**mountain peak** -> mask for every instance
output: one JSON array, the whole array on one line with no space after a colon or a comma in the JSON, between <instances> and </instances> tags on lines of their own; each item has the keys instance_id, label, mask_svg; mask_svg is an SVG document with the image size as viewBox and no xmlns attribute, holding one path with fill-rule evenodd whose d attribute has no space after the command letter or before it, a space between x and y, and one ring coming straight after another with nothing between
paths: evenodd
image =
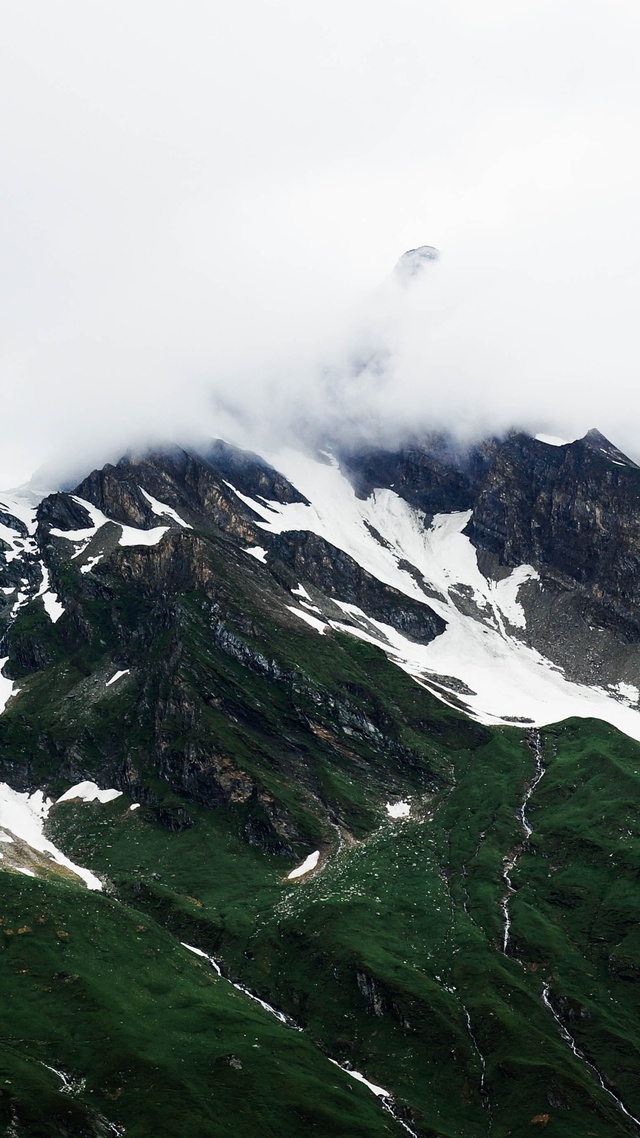
<instances>
[{"instance_id":1,"label":"mountain peak","mask_svg":"<svg viewBox=\"0 0 640 1138\"><path fill-rule=\"evenodd\" d=\"M394 274L401 279L406 284L421 274L427 265L439 259L439 252L436 248L429 245L424 245L405 252L395 265Z\"/></svg>"},{"instance_id":2,"label":"mountain peak","mask_svg":"<svg viewBox=\"0 0 640 1138\"><path fill-rule=\"evenodd\" d=\"M631 459L612 443L596 428L591 428L579 442L589 449L601 453L612 461L621 464L629 466L637 466Z\"/></svg>"}]
</instances>

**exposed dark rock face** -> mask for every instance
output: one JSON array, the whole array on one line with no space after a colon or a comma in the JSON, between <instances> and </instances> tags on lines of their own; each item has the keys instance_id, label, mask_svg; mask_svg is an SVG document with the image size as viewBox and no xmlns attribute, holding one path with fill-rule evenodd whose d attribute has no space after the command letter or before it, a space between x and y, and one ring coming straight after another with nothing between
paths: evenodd
<instances>
[{"instance_id":1,"label":"exposed dark rock face","mask_svg":"<svg viewBox=\"0 0 640 1138\"><path fill-rule=\"evenodd\" d=\"M46 537L52 528L70 531L87 529L93 526L91 517L87 510L68 493L54 493L43 499L38 508L38 535Z\"/></svg>"},{"instance_id":2,"label":"exposed dark rock face","mask_svg":"<svg viewBox=\"0 0 640 1138\"><path fill-rule=\"evenodd\" d=\"M255 516L252 510L243 504L227 483L231 483L244 495L287 503L306 501L283 476L258 457L217 440L204 457L178 449L147 456L141 459L123 459L116 465L92 472L76 489L75 493L96 505L109 517L124 524L147 528L163 524L162 519L155 513L140 489L141 483L152 496L180 513L186 522L207 529L212 527L241 536L238 518L243 517L246 523Z\"/></svg>"},{"instance_id":3,"label":"exposed dark rock face","mask_svg":"<svg viewBox=\"0 0 640 1138\"><path fill-rule=\"evenodd\" d=\"M268 501L276 501L283 504L296 502L308 504L307 499L288 482L286 478L257 455L243 451L220 440L216 440L204 456L207 462L227 480L243 493L254 498L258 497Z\"/></svg>"},{"instance_id":4,"label":"exposed dark rock face","mask_svg":"<svg viewBox=\"0 0 640 1138\"><path fill-rule=\"evenodd\" d=\"M446 624L428 605L413 600L395 589L380 582L365 571L351 557L316 534L295 531L281 534L274 538L268 564L277 579L290 588L303 580L319 588L325 595L360 607L368 615L395 628L399 632L418 642L428 643L445 630ZM283 572L285 566L289 573Z\"/></svg>"},{"instance_id":5,"label":"exposed dark rock face","mask_svg":"<svg viewBox=\"0 0 640 1138\"><path fill-rule=\"evenodd\" d=\"M467 532L477 546L496 555L503 565L533 564L546 577L569 589L578 589L587 607L587 619L614 629L625 639L636 641L640 636L640 598L636 589L640 564L640 469L614 449L598 432L590 432L585 438L561 447L551 447L521 434L503 442L476 496L472 521Z\"/></svg>"},{"instance_id":6,"label":"exposed dark rock face","mask_svg":"<svg viewBox=\"0 0 640 1138\"><path fill-rule=\"evenodd\" d=\"M490 439L469 449L463 449L448 436L432 434L408 447L393 451L381 448L371 448L352 453L343 450L340 455L341 464L352 483L358 496L365 499L375 488L389 488L427 515L467 510L473 508L477 486L490 466L500 445L496 439Z\"/></svg>"}]
</instances>

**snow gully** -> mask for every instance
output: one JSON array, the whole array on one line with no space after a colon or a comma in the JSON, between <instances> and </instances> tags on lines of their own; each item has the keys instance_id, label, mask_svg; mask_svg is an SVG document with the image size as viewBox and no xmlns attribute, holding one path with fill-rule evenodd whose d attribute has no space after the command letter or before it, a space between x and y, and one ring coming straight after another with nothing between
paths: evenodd
<instances>
[{"instance_id":1,"label":"snow gully","mask_svg":"<svg viewBox=\"0 0 640 1138\"><path fill-rule=\"evenodd\" d=\"M528 743L533 753L535 762L535 776L526 788L523 800L518 812L518 817L524 833L525 841L529 839L533 831L528 821L526 812L528 804L535 790L544 776L545 770L543 763L543 750L541 737L539 729L532 729L528 734ZM516 891L513 886L510 875L511 871L515 868L521 853L521 847L516 847L511 853L505 856L503 863L502 877L506 887L506 892L500 903L504 920L504 926L502 948L503 954L507 954L510 938L511 921L509 910L510 899Z\"/></svg>"}]
</instances>

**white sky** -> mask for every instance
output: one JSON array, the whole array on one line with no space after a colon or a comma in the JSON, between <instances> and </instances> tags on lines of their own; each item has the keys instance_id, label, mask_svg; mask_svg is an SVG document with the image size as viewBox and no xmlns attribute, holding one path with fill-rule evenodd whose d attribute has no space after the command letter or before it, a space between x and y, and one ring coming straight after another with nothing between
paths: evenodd
<instances>
[{"instance_id":1,"label":"white sky","mask_svg":"<svg viewBox=\"0 0 640 1138\"><path fill-rule=\"evenodd\" d=\"M63 458L77 473L144 439L181 438L228 429L219 403L241 408L265 427L293 412L398 429L423 421L476 431L520 424L569 436L595 425L639 457L640 174L640 6L620 0L446 0L322 0L239 0L234 3L70 0L4 0L0 54L0 234L2 274L0 288L0 486L22 481L44 461ZM419 287L405 293L385 279L402 251L425 242L439 246L442 258ZM351 362L376 350L376 368L354 377Z\"/></svg>"}]
</instances>

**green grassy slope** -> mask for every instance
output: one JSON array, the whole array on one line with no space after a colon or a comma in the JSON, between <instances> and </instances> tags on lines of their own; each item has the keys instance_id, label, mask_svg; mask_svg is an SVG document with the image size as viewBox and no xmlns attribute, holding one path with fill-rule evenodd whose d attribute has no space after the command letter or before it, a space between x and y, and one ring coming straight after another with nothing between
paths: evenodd
<instances>
[{"instance_id":1,"label":"green grassy slope","mask_svg":"<svg viewBox=\"0 0 640 1138\"><path fill-rule=\"evenodd\" d=\"M527 809L533 833L526 842L517 816L535 767L529 737L517 728L486 729L440 704L376 650L346 635L319 636L283 614L279 590L247 556L208 537L197 546L198 587L179 587L167 579L162 547L106 560L93 581L66 563L58 571L73 597L64 618L52 626L38 601L25 608L9 637L13 669L22 689L0 720L1 778L58 792L85 776L128 792L110 805L63 803L50 814L49 833L73 859L105 877L108 894L100 896L51 878L33 881L2 871L0 986L4 1126L18 1134L103 1134L107 1119L133 1135L318 1135L324 1138L403 1133L372 1095L326 1062L325 1054L353 1066L393 1094L397 1110L421 1138L532 1135L608 1138L636 1135L637 1129L562 1034L560 1024L631 1112L640 1116L638 883L640 747L602 724L573 721L541 733L546 772ZM304 1032L285 1028L179 946L182 939L214 955L226 973L293 1017ZM514 861L509 952L503 953L504 859ZM316 873L290 882L287 873L315 848L322 853ZM410 819L389 819L384 803L399 796L412 802ZM75 1082L70 1094L40 1061L59 1068ZM105 680L125 666L130 674L108 689Z\"/></svg>"}]
</instances>

